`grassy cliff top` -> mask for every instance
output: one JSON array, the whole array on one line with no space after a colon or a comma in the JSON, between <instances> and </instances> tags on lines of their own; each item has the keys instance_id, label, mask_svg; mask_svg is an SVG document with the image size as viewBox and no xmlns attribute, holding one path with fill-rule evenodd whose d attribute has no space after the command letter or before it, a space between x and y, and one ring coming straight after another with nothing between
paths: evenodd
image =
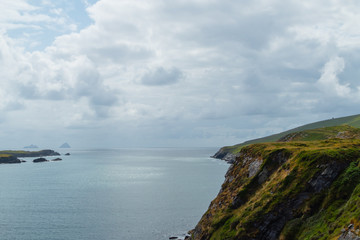
<instances>
[{"instance_id":1,"label":"grassy cliff top","mask_svg":"<svg viewBox=\"0 0 360 240\"><path fill-rule=\"evenodd\" d=\"M239 156L226 174L226 179L217 197L213 200L208 209L193 232L193 239L295 239L337 239L340 235L342 230L353 222L354 229L360 229L360 139L349 139L333 138L325 140L315 140L263 143L250 145L242 148ZM310 131L305 138L317 138L318 134L327 136L330 131ZM352 132L353 128L349 127L338 129Z\"/></svg>"},{"instance_id":2,"label":"grassy cliff top","mask_svg":"<svg viewBox=\"0 0 360 240\"><path fill-rule=\"evenodd\" d=\"M13 155L8 154L4 154L0 153L0 158L5 157L9 157Z\"/></svg>"},{"instance_id":3,"label":"grassy cliff top","mask_svg":"<svg viewBox=\"0 0 360 240\"><path fill-rule=\"evenodd\" d=\"M4 151L0 151L0 157L12 156L15 157L33 157L50 156L55 156L60 155L60 154L52 150L48 150L32 151L14 150L2 150Z\"/></svg>"},{"instance_id":4,"label":"grassy cliff top","mask_svg":"<svg viewBox=\"0 0 360 240\"><path fill-rule=\"evenodd\" d=\"M252 140L246 141L240 144L237 144L233 146L226 146L220 149L225 152L234 153L234 154L239 152L243 146L246 146L250 144L258 143L271 142L275 142L281 139L287 135L298 132L302 132L308 130L325 128L332 127L340 127L346 125L355 128L360 128L360 114L355 115L339 118L335 118L308 124L276 134L265 137ZM320 138L314 140L322 140Z\"/></svg>"}]
</instances>

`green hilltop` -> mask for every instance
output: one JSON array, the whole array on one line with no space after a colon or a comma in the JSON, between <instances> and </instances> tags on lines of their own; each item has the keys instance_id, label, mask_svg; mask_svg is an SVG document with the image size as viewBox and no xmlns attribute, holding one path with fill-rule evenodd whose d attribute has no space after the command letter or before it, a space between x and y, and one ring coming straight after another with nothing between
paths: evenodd
<instances>
[{"instance_id":1,"label":"green hilltop","mask_svg":"<svg viewBox=\"0 0 360 240\"><path fill-rule=\"evenodd\" d=\"M330 127L347 125L356 128L360 128L360 114L356 115L348 116L347 117L335 118L330 119L308 124L292 129L276 134L265 137L252 140L246 141L240 144L237 144L233 146L226 146L221 148L214 156L216 158L222 158L228 153L236 154L240 151L242 147L252 144L257 143L273 142L278 141L289 134L303 131L308 130Z\"/></svg>"}]
</instances>

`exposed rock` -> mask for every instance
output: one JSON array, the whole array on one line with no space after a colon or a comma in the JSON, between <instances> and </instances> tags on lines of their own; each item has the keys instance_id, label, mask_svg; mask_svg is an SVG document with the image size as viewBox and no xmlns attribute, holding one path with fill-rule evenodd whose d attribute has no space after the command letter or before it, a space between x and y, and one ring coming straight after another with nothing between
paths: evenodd
<instances>
[{"instance_id":1,"label":"exposed rock","mask_svg":"<svg viewBox=\"0 0 360 240\"><path fill-rule=\"evenodd\" d=\"M228 151L224 148L221 148L221 149L211 157L224 160L230 164L232 164L239 155L240 154L234 154Z\"/></svg>"},{"instance_id":2,"label":"exposed rock","mask_svg":"<svg viewBox=\"0 0 360 240\"><path fill-rule=\"evenodd\" d=\"M234 163L235 160L238 155L239 154L227 153L224 158L221 159L224 160L230 164Z\"/></svg>"},{"instance_id":3,"label":"exposed rock","mask_svg":"<svg viewBox=\"0 0 360 240\"><path fill-rule=\"evenodd\" d=\"M65 156L70 156L70 153L66 153Z\"/></svg>"},{"instance_id":4,"label":"exposed rock","mask_svg":"<svg viewBox=\"0 0 360 240\"><path fill-rule=\"evenodd\" d=\"M168 238L171 240L185 240L190 239L190 235L186 234L182 234L181 236L172 236Z\"/></svg>"},{"instance_id":5,"label":"exposed rock","mask_svg":"<svg viewBox=\"0 0 360 240\"><path fill-rule=\"evenodd\" d=\"M222 148L220 149L212 156L211 156L212 158L223 159L223 157L225 157L228 153L227 149L226 151L225 148Z\"/></svg>"},{"instance_id":6,"label":"exposed rock","mask_svg":"<svg viewBox=\"0 0 360 240\"><path fill-rule=\"evenodd\" d=\"M318 226L320 217L329 215L331 219L335 209L347 206L348 210L342 211L335 217L350 220L357 217L346 211L357 208L356 204L360 199L360 141L333 139L314 143L292 142L256 144L243 147L237 158L229 168L225 176L225 180L218 195L210 204L209 208L191 233L193 240L221 239L270 240L310 239L307 234L312 234L312 239L335 239L341 234L339 240L360 240L358 234L359 230L350 225L341 233L341 220L332 223L324 222L325 226ZM353 191L359 193L359 197L351 195ZM327 235L321 232L324 227ZM350 195L352 200L348 202ZM313 225L310 221L316 221Z\"/></svg>"},{"instance_id":7,"label":"exposed rock","mask_svg":"<svg viewBox=\"0 0 360 240\"><path fill-rule=\"evenodd\" d=\"M248 176L249 178L254 176L259 170L263 161L259 158L260 159L256 159L249 164L249 171L248 169L249 173Z\"/></svg>"},{"instance_id":8,"label":"exposed rock","mask_svg":"<svg viewBox=\"0 0 360 240\"><path fill-rule=\"evenodd\" d=\"M38 158L33 160L34 163L43 162L48 162L48 160L44 158Z\"/></svg>"},{"instance_id":9,"label":"exposed rock","mask_svg":"<svg viewBox=\"0 0 360 240\"><path fill-rule=\"evenodd\" d=\"M318 175L316 176L308 182L315 192L319 192L328 187L334 180L339 174L339 173L343 171L347 166L345 163L337 162L332 162L321 166L324 170Z\"/></svg>"},{"instance_id":10,"label":"exposed rock","mask_svg":"<svg viewBox=\"0 0 360 240\"><path fill-rule=\"evenodd\" d=\"M0 156L0 164L6 164L17 163L21 163L21 159L20 161L17 157L11 156Z\"/></svg>"},{"instance_id":11,"label":"exposed rock","mask_svg":"<svg viewBox=\"0 0 360 240\"><path fill-rule=\"evenodd\" d=\"M24 160L17 159L20 157L38 157L51 156L55 156L60 155L60 154L52 150L31 151L19 151L8 150L4 151L0 151L0 163L16 163L27 162Z\"/></svg>"},{"instance_id":12,"label":"exposed rock","mask_svg":"<svg viewBox=\"0 0 360 240\"><path fill-rule=\"evenodd\" d=\"M51 161L61 161L63 159L59 158L56 158Z\"/></svg>"},{"instance_id":13,"label":"exposed rock","mask_svg":"<svg viewBox=\"0 0 360 240\"><path fill-rule=\"evenodd\" d=\"M360 238L358 234L357 235L356 231L353 231L353 227L351 226L352 227L347 229L349 230L343 230L341 236L337 239L340 240L360 240ZM358 230L357 232L359 232Z\"/></svg>"}]
</instances>

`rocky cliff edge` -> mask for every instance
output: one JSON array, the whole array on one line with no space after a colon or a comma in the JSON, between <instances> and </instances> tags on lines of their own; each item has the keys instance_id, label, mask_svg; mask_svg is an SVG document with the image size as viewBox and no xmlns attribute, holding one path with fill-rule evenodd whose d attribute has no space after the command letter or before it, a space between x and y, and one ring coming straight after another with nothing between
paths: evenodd
<instances>
[{"instance_id":1,"label":"rocky cliff edge","mask_svg":"<svg viewBox=\"0 0 360 240\"><path fill-rule=\"evenodd\" d=\"M191 239L195 240L218 239L264 239L282 239L358 239L360 224L360 140L338 139L331 139L322 141L302 142L284 142L256 144L243 147L226 174L224 183L218 195L211 203L207 211L191 233ZM350 223L352 226L352 230L347 229Z\"/></svg>"}]
</instances>

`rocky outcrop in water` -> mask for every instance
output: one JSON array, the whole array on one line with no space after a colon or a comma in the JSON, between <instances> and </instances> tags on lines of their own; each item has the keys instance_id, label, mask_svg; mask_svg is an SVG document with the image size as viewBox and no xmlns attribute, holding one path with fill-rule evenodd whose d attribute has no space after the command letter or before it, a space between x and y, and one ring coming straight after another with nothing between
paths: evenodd
<instances>
[{"instance_id":1,"label":"rocky outcrop in water","mask_svg":"<svg viewBox=\"0 0 360 240\"><path fill-rule=\"evenodd\" d=\"M36 157L55 156L59 156L60 154L52 150L31 151L18 151L10 150L6 150L4 151L0 151L0 163L17 163L26 162L26 161L17 159L20 157Z\"/></svg>"},{"instance_id":2,"label":"rocky outcrop in water","mask_svg":"<svg viewBox=\"0 0 360 240\"><path fill-rule=\"evenodd\" d=\"M44 158L36 158L38 159L34 159L33 162L35 163L44 162L48 162L48 160Z\"/></svg>"},{"instance_id":3,"label":"rocky outcrop in water","mask_svg":"<svg viewBox=\"0 0 360 240\"><path fill-rule=\"evenodd\" d=\"M21 159L20 161L17 157L11 156L0 156L0 164L8 164L17 163L21 163Z\"/></svg>"}]
</instances>

